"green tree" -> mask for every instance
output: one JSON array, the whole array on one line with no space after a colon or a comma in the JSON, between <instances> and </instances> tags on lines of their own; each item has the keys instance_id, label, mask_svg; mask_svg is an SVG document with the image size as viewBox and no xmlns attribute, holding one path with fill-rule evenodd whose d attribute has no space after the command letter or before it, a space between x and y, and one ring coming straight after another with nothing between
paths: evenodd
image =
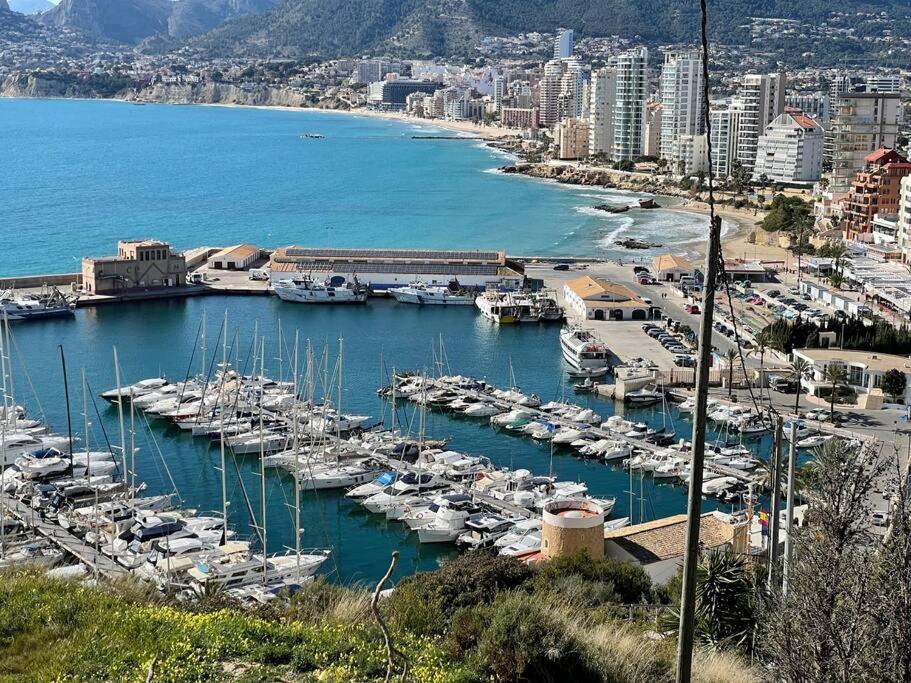
<instances>
[{"instance_id":1,"label":"green tree","mask_svg":"<svg viewBox=\"0 0 911 683\"><path fill-rule=\"evenodd\" d=\"M731 166L730 185L735 194L743 194L750 186L751 173L739 160L734 160Z\"/></svg>"},{"instance_id":2,"label":"green tree","mask_svg":"<svg viewBox=\"0 0 911 683\"><path fill-rule=\"evenodd\" d=\"M904 372L896 368L892 368L883 374L882 387L883 391L892 398L894 403L899 398L904 396L907 384L907 379Z\"/></svg>"},{"instance_id":3,"label":"green tree","mask_svg":"<svg viewBox=\"0 0 911 683\"><path fill-rule=\"evenodd\" d=\"M824 380L830 384L831 391L830 396L830 418L834 420L834 408L836 397L838 387L847 381L847 374L844 365L827 364L823 374Z\"/></svg>"}]
</instances>

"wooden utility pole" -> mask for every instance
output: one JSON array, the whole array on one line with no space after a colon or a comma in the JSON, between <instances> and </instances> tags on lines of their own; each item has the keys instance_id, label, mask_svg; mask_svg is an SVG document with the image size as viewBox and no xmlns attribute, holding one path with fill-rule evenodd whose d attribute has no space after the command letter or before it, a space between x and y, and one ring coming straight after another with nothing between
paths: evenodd
<instances>
[{"instance_id":1,"label":"wooden utility pole","mask_svg":"<svg viewBox=\"0 0 911 683\"><path fill-rule=\"evenodd\" d=\"M776 416L776 424L772 451L770 461L772 472L771 491L769 505L769 522L768 585L771 589L774 585L779 557L779 532L780 524L779 520L780 492L781 483L780 478L781 469L780 456L783 431L782 420L781 416Z\"/></svg>"},{"instance_id":2,"label":"wooden utility pole","mask_svg":"<svg viewBox=\"0 0 911 683\"><path fill-rule=\"evenodd\" d=\"M705 450L709 370L712 364L712 339L715 289L719 274L721 223L721 217L714 217L710 226L708 252L706 258L702 302L702 313L699 336L699 355L696 376L696 397L690 466L690 480L687 510L688 514L681 603L678 649L677 683L688 683L691 675L695 620L696 582L701 514L703 473Z\"/></svg>"}]
</instances>

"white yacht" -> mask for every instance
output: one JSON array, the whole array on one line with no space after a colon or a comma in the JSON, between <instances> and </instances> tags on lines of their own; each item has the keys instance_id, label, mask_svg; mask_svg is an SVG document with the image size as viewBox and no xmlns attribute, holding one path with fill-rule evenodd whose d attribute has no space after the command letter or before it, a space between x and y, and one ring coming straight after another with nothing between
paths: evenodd
<instances>
[{"instance_id":1,"label":"white yacht","mask_svg":"<svg viewBox=\"0 0 911 683\"><path fill-rule=\"evenodd\" d=\"M106 391L101 394L102 399L112 402L116 402L121 396L128 401L150 393L155 390L159 389L167 384L167 380L160 378L148 378L140 381L134 384L125 386L119 389L115 388Z\"/></svg>"},{"instance_id":2,"label":"white yacht","mask_svg":"<svg viewBox=\"0 0 911 683\"><path fill-rule=\"evenodd\" d=\"M339 275L319 283L307 275L300 275L289 279L279 281L272 286L274 293L284 301L299 303L356 304L366 303L368 289L358 283L356 276L348 283Z\"/></svg>"},{"instance_id":3,"label":"white yacht","mask_svg":"<svg viewBox=\"0 0 911 683\"><path fill-rule=\"evenodd\" d=\"M576 326L564 327L560 334L560 341L563 357L569 365L577 371L602 369L608 366L611 355L609 348L601 342L590 332Z\"/></svg>"},{"instance_id":4,"label":"white yacht","mask_svg":"<svg viewBox=\"0 0 911 683\"><path fill-rule=\"evenodd\" d=\"M328 551L316 552L299 556L294 552L268 557L264 563L262 555L250 554L248 543L232 542L220 547L204 559L198 559L186 572L194 590L203 595L207 584L217 584L227 589L259 583L272 583L290 581L296 577L299 570L302 577L312 576L328 558Z\"/></svg>"},{"instance_id":5,"label":"white yacht","mask_svg":"<svg viewBox=\"0 0 911 683\"><path fill-rule=\"evenodd\" d=\"M472 305L475 298L473 294L463 289L455 279L448 286L428 285L420 281L414 281L407 286L391 288L387 292L400 303L424 305Z\"/></svg>"},{"instance_id":6,"label":"white yacht","mask_svg":"<svg viewBox=\"0 0 911 683\"><path fill-rule=\"evenodd\" d=\"M482 294L476 297L474 303L486 319L499 324L513 324L519 322L519 311L520 307L513 301L511 295L489 290Z\"/></svg>"},{"instance_id":7,"label":"white yacht","mask_svg":"<svg viewBox=\"0 0 911 683\"><path fill-rule=\"evenodd\" d=\"M310 490L346 488L366 483L374 479L378 472L378 467L369 460L321 469L313 470L304 468L296 474L301 490Z\"/></svg>"},{"instance_id":8,"label":"white yacht","mask_svg":"<svg viewBox=\"0 0 911 683\"><path fill-rule=\"evenodd\" d=\"M469 518L469 512L459 509L443 507L437 510L434 519L427 524L418 528L418 538L421 543L443 543L454 542L466 529L465 523Z\"/></svg>"}]
</instances>

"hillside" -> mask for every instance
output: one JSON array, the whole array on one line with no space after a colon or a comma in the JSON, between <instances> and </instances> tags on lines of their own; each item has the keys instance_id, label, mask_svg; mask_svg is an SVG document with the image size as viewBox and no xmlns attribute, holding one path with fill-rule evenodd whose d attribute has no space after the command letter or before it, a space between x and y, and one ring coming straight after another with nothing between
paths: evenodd
<instances>
[{"instance_id":1,"label":"hillside","mask_svg":"<svg viewBox=\"0 0 911 683\"><path fill-rule=\"evenodd\" d=\"M158 0L61 0L59 5L39 16L39 21L48 26L78 30L111 41L134 44L157 35L164 35L176 38L185 38L207 32L228 20L265 11L273 7L277 0Z\"/></svg>"},{"instance_id":2,"label":"hillside","mask_svg":"<svg viewBox=\"0 0 911 683\"><path fill-rule=\"evenodd\" d=\"M469 54L481 36L514 34L525 31L551 32L558 26L574 27L581 36L619 35L651 44L693 41L698 31L699 4L694 0L653 0L646 11L639 0L604 0L595 4L586 0L283 0L272 10L262 15L230 22L198 40L196 44L217 54L304 55L350 55L381 50L410 55ZM817 24L829 17L833 6L824 0L793 3L782 0L714 0L710 3L713 38L732 44L749 40L749 17L771 17L790 18ZM839 11L873 10L888 11L907 18L911 13L906 0L847 0L839 5Z\"/></svg>"},{"instance_id":3,"label":"hillside","mask_svg":"<svg viewBox=\"0 0 911 683\"><path fill-rule=\"evenodd\" d=\"M55 7L49 0L10 0L8 4L11 10L25 15L35 14L46 11Z\"/></svg>"}]
</instances>

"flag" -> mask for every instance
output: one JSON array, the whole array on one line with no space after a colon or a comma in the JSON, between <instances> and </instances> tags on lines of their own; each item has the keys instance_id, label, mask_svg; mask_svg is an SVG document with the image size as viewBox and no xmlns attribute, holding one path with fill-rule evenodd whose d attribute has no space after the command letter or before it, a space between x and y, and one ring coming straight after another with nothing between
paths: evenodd
<instances>
[{"instance_id":1,"label":"flag","mask_svg":"<svg viewBox=\"0 0 911 683\"><path fill-rule=\"evenodd\" d=\"M759 511L759 521L761 528L761 532L763 536L769 536L769 517L768 513L764 511Z\"/></svg>"}]
</instances>

